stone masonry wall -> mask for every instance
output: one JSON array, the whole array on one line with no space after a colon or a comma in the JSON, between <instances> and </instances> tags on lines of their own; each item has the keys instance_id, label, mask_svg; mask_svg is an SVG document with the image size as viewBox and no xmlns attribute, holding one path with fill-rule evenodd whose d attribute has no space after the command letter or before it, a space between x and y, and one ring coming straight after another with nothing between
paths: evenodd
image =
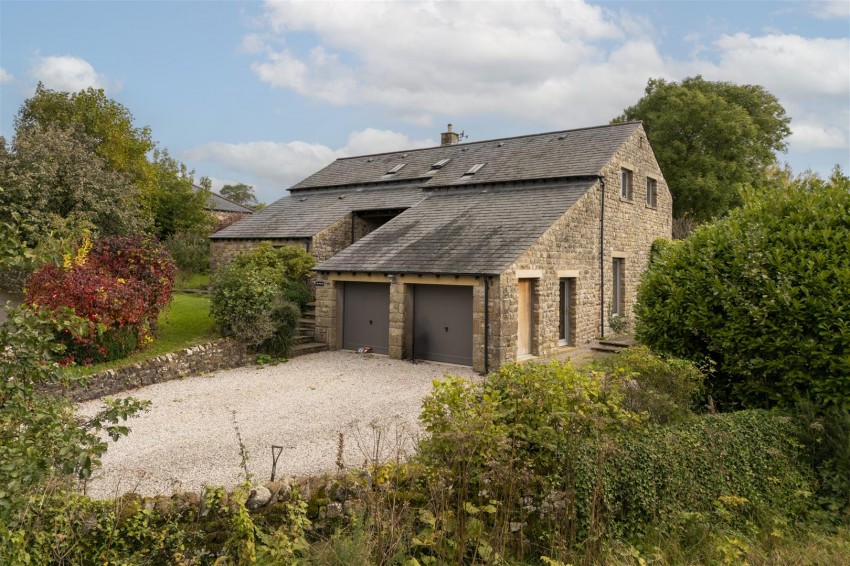
<instances>
[{"instance_id":1,"label":"stone masonry wall","mask_svg":"<svg viewBox=\"0 0 850 566\"><path fill-rule=\"evenodd\" d=\"M86 401L112 395L147 385L198 375L214 371L239 367L253 363L256 356L249 353L245 345L235 341L225 339L192 347L176 352L152 358L122 368L100 372L92 375L85 387L66 388L60 385L52 385L43 389L44 392L62 395L76 402Z\"/></svg>"},{"instance_id":2,"label":"stone masonry wall","mask_svg":"<svg viewBox=\"0 0 850 566\"><path fill-rule=\"evenodd\" d=\"M574 307L575 345L580 347L600 336L600 271L599 252L601 183L589 191L500 277L502 310L498 360L502 363L515 360L517 350L517 321L518 311L517 270L542 270L542 276L534 281L533 290L535 305L533 320L534 354L545 357L557 353L560 349L558 337L560 300L558 271L577 271ZM611 163L603 171L605 183L605 235L604 256L605 334L610 334L609 322L613 284L612 266L614 256L625 257L625 310L628 322L633 323L631 315L640 275L647 265L652 241L660 237L671 237L672 217L672 198L642 129L638 129L617 153ZM620 169L624 164L633 171L633 199L629 201L620 198ZM657 180L657 206L653 209L646 204L646 179L648 174Z\"/></svg>"},{"instance_id":3,"label":"stone masonry wall","mask_svg":"<svg viewBox=\"0 0 850 566\"><path fill-rule=\"evenodd\" d=\"M352 243L352 215L348 215L313 236L312 246L310 251L316 259L317 264L332 257Z\"/></svg>"},{"instance_id":4,"label":"stone masonry wall","mask_svg":"<svg viewBox=\"0 0 850 566\"><path fill-rule=\"evenodd\" d=\"M274 246L294 245L307 249L309 239L305 238L295 238L291 239L263 239L211 240L210 271L213 273L231 261L237 254L250 251L257 247L261 242L269 242Z\"/></svg>"}]
</instances>

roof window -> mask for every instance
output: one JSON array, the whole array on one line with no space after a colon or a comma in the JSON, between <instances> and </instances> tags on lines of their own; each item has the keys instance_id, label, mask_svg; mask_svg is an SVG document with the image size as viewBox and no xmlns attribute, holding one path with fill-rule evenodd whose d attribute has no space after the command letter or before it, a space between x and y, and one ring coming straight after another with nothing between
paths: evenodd
<instances>
[{"instance_id":1,"label":"roof window","mask_svg":"<svg viewBox=\"0 0 850 566\"><path fill-rule=\"evenodd\" d=\"M465 177L474 175L475 174L482 169L485 165L485 163L479 163L481 164L476 164L471 167L463 176Z\"/></svg>"},{"instance_id":2,"label":"roof window","mask_svg":"<svg viewBox=\"0 0 850 566\"><path fill-rule=\"evenodd\" d=\"M432 170L436 169L440 169L446 165L450 160L449 158L445 158L438 161L431 166Z\"/></svg>"},{"instance_id":3,"label":"roof window","mask_svg":"<svg viewBox=\"0 0 850 566\"><path fill-rule=\"evenodd\" d=\"M401 163L396 165L389 170L388 170L386 174L389 175L394 174L401 170L401 169L405 167L406 163Z\"/></svg>"}]
</instances>

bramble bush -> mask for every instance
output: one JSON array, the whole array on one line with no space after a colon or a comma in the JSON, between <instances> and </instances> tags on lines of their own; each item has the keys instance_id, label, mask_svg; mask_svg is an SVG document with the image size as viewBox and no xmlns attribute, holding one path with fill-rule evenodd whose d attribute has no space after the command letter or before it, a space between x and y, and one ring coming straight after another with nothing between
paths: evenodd
<instances>
[{"instance_id":1,"label":"bramble bush","mask_svg":"<svg viewBox=\"0 0 850 566\"><path fill-rule=\"evenodd\" d=\"M262 243L253 251L239 255L212 278L211 313L217 324L222 335L234 337L264 352L278 356L288 356L291 352L292 340L301 310L309 297L306 283L315 262L313 257L301 248L293 246L274 248L268 243Z\"/></svg>"},{"instance_id":2,"label":"bramble bush","mask_svg":"<svg viewBox=\"0 0 850 566\"><path fill-rule=\"evenodd\" d=\"M723 408L793 406L799 397L808 397L821 406L850 407L850 179L837 169L827 182L811 175L761 191L745 194L745 204L714 224L699 227L684 241L654 246L657 255L641 281L636 309L638 339L655 351L712 365L714 371L707 383L709 391Z\"/></svg>"},{"instance_id":3,"label":"bramble bush","mask_svg":"<svg viewBox=\"0 0 850 566\"><path fill-rule=\"evenodd\" d=\"M48 264L28 277L26 288L26 304L53 313L58 322L60 310L67 308L83 321L82 327L68 328L57 326L56 339L65 346L62 362L86 364L122 358L150 341L159 313L170 301L175 271L174 263L163 248L152 240L135 237L108 237L92 243L86 237L73 256L67 255L62 266Z\"/></svg>"}]
</instances>

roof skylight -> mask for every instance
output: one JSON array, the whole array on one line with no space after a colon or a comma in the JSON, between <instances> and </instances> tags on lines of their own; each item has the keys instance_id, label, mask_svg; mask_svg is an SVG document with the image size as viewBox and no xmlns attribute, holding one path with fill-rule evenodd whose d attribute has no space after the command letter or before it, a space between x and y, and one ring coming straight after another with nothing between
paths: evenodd
<instances>
[{"instance_id":1,"label":"roof skylight","mask_svg":"<svg viewBox=\"0 0 850 566\"><path fill-rule=\"evenodd\" d=\"M431 166L431 169L440 169L446 165L450 160L450 158L446 158L438 161Z\"/></svg>"},{"instance_id":2,"label":"roof skylight","mask_svg":"<svg viewBox=\"0 0 850 566\"><path fill-rule=\"evenodd\" d=\"M401 163L396 165L389 170L388 170L386 174L389 175L394 174L401 170L401 169L405 167L406 163Z\"/></svg>"},{"instance_id":3,"label":"roof skylight","mask_svg":"<svg viewBox=\"0 0 850 566\"><path fill-rule=\"evenodd\" d=\"M471 167L463 176L465 177L467 176L471 176L475 174L483 168L486 164L484 163L479 163L481 164L476 164Z\"/></svg>"}]
</instances>

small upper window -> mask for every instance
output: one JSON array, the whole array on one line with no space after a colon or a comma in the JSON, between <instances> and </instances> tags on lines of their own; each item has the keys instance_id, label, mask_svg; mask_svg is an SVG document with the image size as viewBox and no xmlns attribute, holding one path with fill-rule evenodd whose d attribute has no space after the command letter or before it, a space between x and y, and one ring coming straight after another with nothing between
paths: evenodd
<instances>
[{"instance_id":1,"label":"small upper window","mask_svg":"<svg viewBox=\"0 0 850 566\"><path fill-rule=\"evenodd\" d=\"M620 195L622 199L632 201L633 190L632 183L633 174L631 170L622 167L621 172L621 191Z\"/></svg>"},{"instance_id":2,"label":"small upper window","mask_svg":"<svg viewBox=\"0 0 850 566\"><path fill-rule=\"evenodd\" d=\"M657 180L648 177L646 187L646 204L650 207L655 208L657 204Z\"/></svg>"},{"instance_id":3,"label":"small upper window","mask_svg":"<svg viewBox=\"0 0 850 566\"><path fill-rule=\"evenodd\" d=\"M451 160L448 158L444 159L442 159L438 161L431 166L431 169L440 169L446 165Z\"/></svg>"},{"instance_id":4,"label":"small upper window","mask_svg":"<svg viewBox=\"0 0 850 566\"><path fill-rule=\"evenodd\" d=\"M480 164L476 164L471 167L463 176L470 176L475 174L482 169L485 165L486 164L482 163Z\"/></svg>"},{"instance_id":5,"label":"small upper window","mask_svg":"<svg viewBox=\"0 0 850 566\"><path fill-rule=\"evenodd\" d=\"M405 167L406 163L401 163L394 166L394 167L387 171L386 175L394 174L401 170L401 169Z\"/></svg>"}]
</instances>

